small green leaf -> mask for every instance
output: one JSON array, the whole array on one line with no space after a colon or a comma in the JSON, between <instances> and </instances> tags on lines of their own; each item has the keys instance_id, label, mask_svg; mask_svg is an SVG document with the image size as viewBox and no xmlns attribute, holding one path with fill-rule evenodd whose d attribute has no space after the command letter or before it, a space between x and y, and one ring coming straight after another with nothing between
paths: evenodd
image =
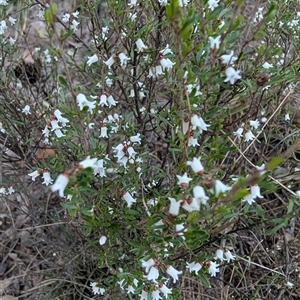
<instances>
[{"instance_id":1,"label":"small green leaf","mask_svg":"<svg viewBox=\"0 0 300 300\"><path fill-rule=\"evenodd\" d=\"M46 22L50 24L51 25L53 25L54 21L53 20L53 16L50 10L48 8L45 12L45 18Z\"/></svg>"},{"instance_id":2,"label":"small green leaf","mask_svg":"<svg viewBox=\"0 0 300 300\"><path fill-rule=\"evenodd\" d=\"M266 23L270 21L274 20L274 19L276 15L277 9L277 5L274 1L269 7L269 9L265 16L264 21Z\"/></svg>"},{"instance_id":3,"label":"small green leaf","mask_svg":"<svg viewBox=\"0 0 300 300\"><path fill-rule=\"evenodd\" d=\"M64 77L63 76L59 76L58 80L59 78L59 83L63 85L64 86L69 89L69 87L68 83Z\"/></svg>"},{"instance_id":4,"label":"small green leaf","mask_svg":"<svg viewBox=\"0 0 300 300\"><path fill-rule=\"evenodd\" d=\"M270 230L266 231L265 235L266 234L267 235L271 235L275 234L278 230L286 226L287 225L287 221L283 219L281 219L281 222L273 228Z\"/></svg>"},{"instance_id":5,"label":"small green leaf","mask_svg":"<svg viewBox=\"0 0 300 300\"><path fill-rule=\"evenodd\" d=\"M206 288L210 288L210 283L208 279L205 274L201 271L199 273L199 277L203 284Z\"/></svg>"},{"instance_id":6,"label":"small green leaf","mask_svg":"<svg viewBox=\"0 0 300 300\"><path fill-rule=\"evenodd\" d=\"M51 5L51 9L52 15L56 15L57 11L57 5L54 1Z\"/></svg>"},{"instance_id":7,"label":"small green leaf","mask_svg":"<svg viewBox=\"0 0 300 300\"><path fill-rule=\"evenodd\" d=\"M293 197L289 199L288 207L287 212L287 214L289 214L293 212L293 210L295 202Z\"/></svg>"},{"instance_id":8,"label":"small green leaf","mask_svg":"<svg viewBox=\"0 0 300 300\"><path fill-rule=\"evenodd\" d=\"M269 163L267 165L266 169L268 170L272 170L274 169L283 162L283 158L281 157L273 157Z\"/></svg>"},{"instance_id":9,"label":"small green leaf","mask_svg":"<svg viewBox=\"0 0 300 300\"><path fill-rule=\"evenodd\" d=\"M173 20L177 15L179 11L179 1L177 0L171 0L170 4L166 6L166 15L169 20Z\"/></svg>"}]
</instances>

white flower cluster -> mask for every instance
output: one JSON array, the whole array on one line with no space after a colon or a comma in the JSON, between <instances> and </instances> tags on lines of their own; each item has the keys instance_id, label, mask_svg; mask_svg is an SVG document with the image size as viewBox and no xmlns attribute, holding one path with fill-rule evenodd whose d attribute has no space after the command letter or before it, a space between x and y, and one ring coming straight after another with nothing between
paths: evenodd
<instances>
[{"instance_id":1,"label":"white flower cluster","mask_svg":"<svg viewBox=\"0 0 300 300\"><path fill-rule=\"evenodd\" d=\"M32 181L36 181L35 180L38 176L42 175L42 176L44 180L42 183L43 185L44 183L47 187L50 183L51 185L53 181L51 178L50 172L47 170L36 170L28 174L32 179Z\"/></svg>"},{"instance_id":2,"label":"white flower cluster","mask_svg":"<svg viewBox=\"0 0 300 300\"><path fill-rule=\"evenodd\" d=\"M249 126L248 128L244 128L246 127L245 124L241 124L243 125L237 129L233 134L239 138L240 140L243 136L243 132L244 134L244 141L247 142L251 141L255 139L255 135L253 134L252 130L258 130L258 129L260 126L260 122L257 118L256 120L250 120L249 122Z\"/></svg>"},{"instance_id":3,"label":"white flower cluster","mask_svg":"<svg viewBox=\"0 0 300 300\"><path fill-rule=\"evenodd\" d=\"M64 128L68 126L69 120L66 118L62 116L62 112L58 109L55 109L54 114L53 112L54 116L53 118L50 122L50 126L46 125L42 133L45 139L44 138L44 143L47 144L51 143L49 141L50 133L53 132L54 132L57 138L61 138L61 137L65 136L65 135L62 130Z\"/></svg>"},{"instance_id":4,"label":"white flower cluster","mask_svg":"<svg viewBox=\"0 0 300 300\"><path fill-rule=\"evenodd\" d=\"M149 69L148 77L156 77L162 75L164 75L164 71L169 71L174 67L172 66L176 64L169 59L170 58L164 57L169 54L173 55L173 53L168 44L167 46L162 50L159 53L159 62L153 66Z\"/></svg>"},{"instance_id":5,"label":"white flower cluster","mask_svg":"<svg viewBox=\"0 0 300 300\"><path fill-rule=\"evenodd\" d=\"M198 142L198 135L202 133L203 131L207 131L210 125L206 124L202 117L199 116L195 114L194 114L189 118L185 118L182 123L182 128L183 134L188 136L188 146L201 146Z\"/></svg>"},{"instance_id":6,"label":"white flower cluster","mask_svg":"<svg viewBox=\"0 0 300 300\"><path fill-rule=\"evenodd\" d=\"M5 195L10 195L15 192L14 188L12 186L8 187L10 188L0 187L0 194Z\"/></svg>"},{"instance_id":7,"label":"white flower cluster","mask_svg":"<svg viewBox=\"0 0 300 300\"><path fill-rule=\"evenodd\" d=\"M75 170L74 171L73 169L71 174L70 171L60 174L56 179L54 183L51 187L52 192L54 192L58 191L60 197L64 197L64 191L68 184L70 175L76 174L76 173L82 169L88 168L92 168L94 171L94 175L100 174L98 175L102 177L105 176L105 167L103 166L104 160L104 159L90 158L89 155L86 159L80 162Z\"/></svg>"},{"instance_id":8,"label":"white flower cluster","mask_svg":"<svg viewBox=\"0 0 300 300\"><path fill-rule=\"evenodd\" d=\"M141 158L137 158L135 157L137 153L134 148L133 149L134 144L139 144L141 143L140 134L136 134L138 135L132 136L128 139L130 140L119 144L115 147L112 147L115 153L115 157L117 158L117 162L125 167L127 167L126 166L128 162L132 164L135 162L142 162Z\"/></svg>"},{"instance_id":9,"label":"white flower cluster","mask_svg":"<svg viewBox=\"0 0 300 300\"><path fill-rule=\"evenodd\" d=\"M70 15L69 13L65 13L62 17L62 22L67 23L69 23L71 29L75 31L77 31L79 26L80 22L77 21L79 14L79 13L80 12L76 11Z\"/></svg>"},{"instance_id":10,"label":"white flower cluster","mask_svg":"<svg viewBox=\"0 0 300 300\"><path fill-rule=\"evenodd\" d=\"M219 6L219 1L221 0L208 0L208 8L212 11Z\"/></svg>"},{"instance_id":11,"label":"white flower cluster","mask_svg":"<svg viewBox=\"0 0 300 300\"><path fill-rule=\"evenodd\" d=\"M1 20L0 23L0 35L3 35L6 31L8 27L7 26L6 20ZM10 16L9 15L8 20L11 26L15 25L15 24L17 20L18 19L14 19L14 18ZM11 43L11 44L15 44L13 43L15 42ZM1 6L1 2L0 4Z\"/></svg>"},{"instance_id":12,"label":"white flower cluster","mask_svg":"<svg viewBox=\"0 0 300 300\"><path fill-rule=\"evenodd\" d=\"M98 287L98 284L95 282L91 282L90 285L92 288L92 292L93 290L94 295L101 294L99 295L104 295L104 294L106 290L103 288Z\"/></svg>"}]
</instances>

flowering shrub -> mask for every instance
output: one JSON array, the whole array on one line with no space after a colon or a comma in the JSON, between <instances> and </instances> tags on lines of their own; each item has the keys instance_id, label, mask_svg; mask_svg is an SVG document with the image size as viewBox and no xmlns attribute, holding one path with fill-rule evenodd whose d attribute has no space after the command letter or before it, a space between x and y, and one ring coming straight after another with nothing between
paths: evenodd
<instances>
[{"instance_id":1,"label":"flowering shrub","mask_svg":"<svg viewBox=\"0 0 300 300\"><path fill-rule=\"evenodd\" d=\"M12 57L21 57L14 34L19 10L10 10L9 1L0 1L2 16L0 27L3 48L1 90L1 129L5 151L13 152L19 160L27 162L32 182L41 178L47 192L54 193L72 220L79 222L84 230L87 246L93 249L93 264L96 271L89 279L89 294L101 295L106 299L118 299L127 295L131 299L181 299L184 295L184 277L198 278L204 288L214 287L218 282L213 278L221 275L225 283L230 281L230 273L239 268L236 258L243 262L245 251L237 247L240 235L264 225L264 236L271 236L288 225L299 212L297 186L274 178L278 171L291 166L293 153L298 150L298 142L294 140L296 132L290 119L294 112L290 99L297 87L298 75L299 14L291 13L292 2L286 1L286 7L279 8L272 2L254 6L251 16L243 16L244 4L240 1L186 1L182 0L126 1L109 1L85 4L78 1L79 10L59 12L54 2L31 1L43 26L35 29L39 36L50 42L40 47L28 46L23 65L16 66L10 63ZM285 214L269 214L266 202L280 195ZM291 288L290 273L277 272L276 285L286 289ZM233 284L232 296L250 299L255 294L240 292L238 282ZM276 120L290 126L289 143L280 131ZM293 43L289 43L286 32L294 32ZM84 27L89 40L81 36ZM277 148L279 144L287 147L280 152ZM12 187L3 194L14 192ZM237 271L236 278L243 275Z\"/></svg>"}]
</instances>

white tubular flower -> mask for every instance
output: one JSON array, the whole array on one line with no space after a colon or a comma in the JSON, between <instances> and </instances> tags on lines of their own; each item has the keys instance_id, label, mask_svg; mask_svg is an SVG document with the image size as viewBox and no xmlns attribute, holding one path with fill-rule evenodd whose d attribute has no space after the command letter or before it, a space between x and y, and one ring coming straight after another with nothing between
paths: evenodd
<instances>
[{"instance_id":1,"label":"white tubular flower","mask_svg":"<svg viewBox=\"0 0 300 300\"><path fill-rule=\"evenodd\" d=\"M259 171L261 175L265 173L266 171L265 164L260 165L262 166L255 166L255 168Z\"/></svg>"},{"instance_id":2,"label":"white tubular flower","mask_svg":"<svg viewBox=\"0 0 300 300\"><path fill-rule=\"evenodd\" d=\"M234 57L234 51L230 51L232 52L228 55L225 55L227 54L221 56L221 59L222 63L227 65L231 65L238 59L235 55Z\"/></svg>"},{"instance_id":3,"label":"white tubular flower","mask_svg":"<svg viewBox=\"0 0 300 300\"><path fill-rule=\"evenodd\" d=\"M120 60L120 63L121 67L126 67L127 65L127 61L128 61L131 59L124 54L125 53L120 53L118 56Z\"/></svg>"},{"instance_id":4,"label":"white tubular flower","mask_svg":"<svg viewBox=\"0 0 300 300\"><path fill-rule=\"evenodd\" d=\"M65 136L61 130L62 129L55 129L54 132L57 137L57 138L61 138L61 137Z\"/></svg>"},{"instance_id":5,"label":"white tubular flower","mask_svg":"<svg viewBox=\"0 0 300 300\"><path fill-rule=\"evenodd\" d=\"M167 299L169 294L172 294L172 290L168 288L165 284L168 282L164 282L166 283L164 284L160 283L159 286L160 291L163 293L165 298Z\"/></svg>"},{"instance_id":6,"label":"white tubular flower","mask_svg":"<svg viewBox=\"0 0 300 300\"><path fill-rule=\"evenodd\" d=\"M81 93L76 96L77 103L81 111L86 105L87 107L87 103L88 101L85 95Z\"/></svg>"},{"instance_id":7,"label":"white tubular flower","mask_svg":"<svg viewBox=\"0 0 300 300\"><path fill-rule=\"evenodd\" d=\"M0 194L7 195L6 189L3 187L1 187L0 190Z\"/></svg>"},{"instance_id":8,"label":"white tubular flower","mask_svg":"<svg viewBox=\"0 0 300 300\"><path fill-rule=\"evenodd\" d=\"M242 134L244 130L242 127L238 128L234 133L234 135L240 138L243 136Z\"/></svg>"},{"instance_id":9,"label":"white tubular flower","mask_svg":"<svg viewBox=\"0 0 300 300\"><path fill-rule=\"evenodd\" d=\"M182 124L182 131L184 135L188 132L189 128L189 120L183 119Z\"/></svg>"},{"instance_id":10,"label":"white tubular flower","mask_svg":"<svg viewBox=\"0 0 300 300\"><path fill-rule=\"evenodd\" d=\"M196 115L193 115L191 118L191 124L193 125L193 129L199 128L200 130L207 131L207 127L211 126L207 124L206 124L202 118Z\"/></svg>"},{"instance_id":11,"label":"white tubular flower","mask_svg":"<svg viewBox=\"0 0 300 300\"><path fill-rule=\"evenodd\" d=\"M159 276L159 271L157 267L156 266L152 266L150 269L149 273L145 277L150 281L156 282L156 278L157 280Z\"/></svg>"},{"instance_id":12,"label":"white tubular flower","mask_svg":"<svg viewBox=\"0 0 300 300\"><path fill-rule=\"evenodd\" d=\"M133 198L129 192L125 192L122 197L123 197L123 198L127 203L127 207L131 207L133 203L137 202L135 201L137 200Z\"/></svg>"},{"instance_id":13,"label":"white tubular flower","mask_svg":"<svg viewBox=\"0 0 300 300\"><path fill-rule=\"evenodd\" d=\"M62 117L62 112L58 109L57 108L54 112L54 116L58 119L57 120L63 124L63 126L66 126L69 121L67 118Z\"/></svg>"},{"instance_id":14,"label":"white tubular flower","mask_svg":"<svg viewBox=\"0 0 300 300\"><path fill-rule=\"evenodd\" d=\"M101 127L100 137L107 138L108 138L107 132L107 128L106 124L103 124Z\"/></svg>"},{"instance_id":15,"label":"white tubular flower","mask_svg":"<svg viewBox=\"0 0 300 300\"><path fill-rule=\"evenodd\" d=\"M222 193L224 193L232 189L231 188L231 187L227 185L226 185L219 180L216 180L215 183L215 194L217 197Z\"/></svg>"},{"instance_id":16,"label":"white tubular flower","mask_svg":"<svg viewBox=\"0 0 300 300\"><path fill-rule=\"evenodd\" d=\"M129 13L129 16L132 21L135 21L137 17L137 13ZM122 36L124 37L128 36L127 35L125 31L122 31Z\"/></svg>"},{"instance_id":17,"label":"white tubular flower","mask_svg":"<svg viewBox=\"0 0 300 300\"><path fill-rule=\"evenodd\" d=\"M6 22L7 21L4 20L0 21L0 35L3 35L5 32L7 28Z\"/></svg>"},{"instance_id":18,"label":"white tubular flower","mask_svg":"<svg viewBox=\"0 0 300 300\"><path fill-rule=\"evenodd\" d=\"M128 285L127 289L126 287L127 293L127 294L131 294L130 293L134 294L135 293L135 289L132 285Z\"/></svg>"},{"instance_id":19,"label":"white tubular flower","mask_svg":"<svg viewBox=\"0 0 300 300\"><path fill-rule=\"evenodd\" d=\"M99 59L97 55L96 54L92 55L94 56L88 57L87 65L90 66L92 66L90 65L96 62L98 62Z\"/></svg>"},{"instance_id":20,"label":"white tubular flower","mask_svg":"<svg viewBox=\"0 0 300 300\"><path fill-rule=\"evenodd\" d=\"M251 141L255 138L255 134L254 136L251 130L246 130L245 135L245 140L246 142Z\"/></svg>"},{"instance_id":21,"label":"white tubular flower","mask_svg":"<svg viewBox=\"0 0 300 300\"><path fill-rule=\"evenodd\" d=\"M60 127L57 120L52 120L51 123L52 131L56 130L61 128L61 125Z\"/></svg>"},{"instance_id":22,"label":"white tubular flower","mask_svg":"<svg viewBox=\"0 0 300 300\"><path fill-rule=\"evenodd\" d=\"M14 188L12 186L8 188L8 193L9 195L15 192Z\"/></svg>"},{"instance_id":23,"label":"white tubular flower","mask_svg":"<svg viewBox=\"0 0 300 300\"><path fill-rule=\"evenodd\" d=\"M178 279L178 275L182 274L182 271L177 271L174 267L170 266L168 266L166 270L166 271L173 279L173 283L177 283L176 282Z\"/></svg>"},{"instance_id":24,"label":"white tubular flower","mask_svg":"<svg viewBox=\"0 0 300 300\"><path fill-rule=\"evenodd\" d=\"M130 0L130 2L128 4L129 7L132 8L135 6L136 6L137 2L137 0Z\"/></svg>"},{"instance_id":25,"label":"white tubular flower","mask_svg":"<svg viewBox=\"0 0 300 300\"><path fill-rule=\"evenodd\" d=\"M227 261L229 263L232 259L232 261L235 260L235 256L233 255L232 254L227 248L224 253Z\"/></svg>"},{"instance_id":26,"label":"white tubular flower","mask_svg":"<svg viewBox=\"0 0 300 300\"><path fill-rule=\"evenodd\" d=\"M165 48L161 50L160 49L160 54L165 55L169 54L173 54L172 50L170 48L168 43Z\"/></svg>"},{"instance_id":27,"label":"white tubular flower","mask_svg":"<svg viewBox=\"0 0 300 300\"><path fill-rule=\"evenodd\" d=\"M36 181L34 180L40 175L40 171L38 170L34 171L33 172L28 174L30 177L31 175L32 181Z\"/></svg>"},{"instance_id":28,"label":"white tubular flower","mask_svg":"<svg viewBox=\"0 0 300 300\"><path fill-rule=\"evenodd\" d=\"M285 121L290 121L290 117L289 113L286 113L285 116Z\"/></svg>"},{"instance_id":29,"label":"white tubular flower","mask_svg":"<svg viewBox=\"0 0 300 300\"><path fill-rule=\"evenodd\" d=\"M266 62L261 66L266 69L273 68L273 65L268 63L269 62Z\"/></svg>"},{"instance_id":30,"label":"white tubular flower","mask_svg":"<svg viewBox=\"0 0 300 300\"><path fill-rule=\"evenodd\" d=\"M69 13L65 13L62 17L62 22L66 23L69 22L70 18L70 14Z\"/></svg>"},{"instance_id":31,"label":"white tubular flower","mask_svg":"<svg viewBox=\"0 0 300 300\"><path fill-rule=\"evenodd\" d=\"M258 129L260 125L260 123L258 119L254 120L250 120L249 122L250 126L254 128L254 129Z\"/></svg>"},{"instance_id":32,"label":"white tubular flower","mask_svg":"<svg viewBox=\"0 0 300 300\"><path fill-rule=\"evenodd\" d=\"M30 109L30 107L31 106L27 105L23 108L22 113L24 113L26 115L31 114Z\"/></svg>"},{"instance_id":33,"label":"white tubular flower","mask_svg":"<svg viewBox=\"0 0 300 300\"><path fill-rule=\"evenodd\" d=\"M96 161L97 161L97 158L93 158L91 159L89 155L85 160L81 161L78 166L79 169L84 169L90 167L94 169Z\"/></svg>"},{"instance_id":34,"label":"white tubular flower","mask_svg":"<svg viewBox=\"0 0 300 300\"><path fill-rule=\"evenodd\" d=\"M189 178L187 175L187 173L183 173L185 174L183 176L177 175L176 175L178 179L178 186L179 184L181 188L184 189L188 188L189 187L189 183L192 179L193 178Z\"/></svg>"},{"instance_id":35,"label":"white tubular flower","mask_svg":"<svg viewBox=\"0 0 300 300\"><path fill-rule=\"evenodd\" d=\"M198 139L193 137L194 136L190 136L188 143L188 146L197 147L195 146L200 146L199 142L198 144Z\"/></svg>"},{"instance_id":36,"label":"white tubular flower","mask_svg":"<svg viewBox=\"0 0 300 300\"><path fill-rule=\"evenodd\" d=\"M151 258L146 261L143 261L142 259L142 267L145 268L145 272L148 273L151 267L152 267L156 264L154 259Z\"/></svg>"},{"instance_id":37,"label":"white tubular flower","mask_svg":"<svg viewBox=\"0 0 300 300\"><path fill-rule=\"evenodd\" d=\"M99 105L101 106L105 106L103 105L108 106L108 103L107 98L108 98L106 94L102 94L100 97L100 100Z\"/></svg>"},{"instance_id":38,"label":"white tubular flower","mask_svg":"<svg viewBox=\"0 0 300 300\"><path fill-rule=\"evenodd\" d=\"M196 174L201 175L204 173L204 168L200 160L200 158L198 158L194 157L192 161L188 161L187 164L187 165L191 166L192 169Z\"/></svg>"},{"instance_id":39,"label":"white tubular flower","mask_svg":"<svg viewBox=\"0 0 300 300\"><path fill-rule=\"evenodd\" d=\"M79 28L77 28L80 23L81 22L76 21L74 18L71 23L70 28L74 30L75 31L79 30L77 29Z\"/></svg>"},{"instance_id":40,"label":"white tubular flower","mask_svg":"<svg viewBox=\"0 0 300 300\"><path fill-rule=\"evenodd\" d=\"M109 95L107 98L107 102L109 107L113 106L117 106L115 105L119 102L117 101L115 101L112 95Z\"/></svg>"},{"instance_id":41,"label":"white tubular flower","mask_svg":"<svg viewBox=\"0 0 300 300\"><path fill-rule=\"evenodd\" d=\"M200 89L200 85L197 85L196 83L194 84L190 84L186 85L187 91L190 94L195 88L195 92L194 96L196 97L202 95L202 93Z\"/></svg>"},{"instance_id":42,"label":"white tubular flower","mask_svg":"<svg viewBox=\"0 0 300 300\"><path fill-rule=\"evenodd\" d=\"M69 182L69 178L67 174L60 174L57 178L55 182L51 187L51 191L54 192L58 191L60 197L64 197L64 191Z\"/></svg>"},{"instance_id":43,"label":"white tubular flower","mask_svg":"<svg viewBox=\"0 0 300 300\"><path fill-rule=\"evenodd\" d=\"M219 6L219 1L221 0L208 0L208 8L212 11Z\"/></svg>"},{"instance_id":44,"label":"white tubular flower","mask_svg":"<svg viewBox=\"0 0 300 300\"><path fill-rule=\"evenodd\" d=\"M218 266L219 268L219 265L214 262L210 261L209 263L209 267L208 271L211 276L214 277L217 275L215 274L219 272Z\"/></svg>"},{"instance_id":45,"label":"white tubular flower","mask_svg":"<svg viewBox=\"0 0 300 300\"><path fill-rule=\"evenodd\" d=\"M9 37L9 41L10 45L13 45L11 46L15 45L16 40L11 37Z\"/></svg>"},{"instance_id":46,"label":"white tubular flower","mask_svg":"<svg viewBox=\"0 0 300 300\"><path fill-rule=\"evenodd\" d=\"M257 185L252 185L251 188L251 194L253 198L253 199L258 198L263 198L263 197L260 193L260 187L256 184Z\"/></svg>"},{"instance_id":47,"label":"white tubular flower","mask_svg":"<svg viewBox=\"0 0 300 300\"><path fill-rule=\"evenodd\" d=\"M184 224L176 224L175 229L176 232L178 236L184 236L184 234L187 230L187 229Z\"/></svg>"},{"instance_id":48,"label":"white tubular flower","mask_svg":"<svg viewBox=\"0 0 300 300\"><path fill-rule=\"evenodd\" d=\"M228 82L228 81L232 84L233 84L238 80L242 78L240 75L240 70L236 71L233 67L228 67L225 72L226 74L226 80L225 78L224 82Z\"/></svg>"},{"instance_id":49,"label":"white tubular flower","mask_svg":"<svg viewBox=\"0 0 300 300\"><path fill-rule=\"evenodd\" d=\"M137 135L133 136L130 137L130 141L133 143L136 143L141 144L141 142L140 133L137 133Z\"/></svg>"},{"instance_id":50,"label":"white tubular flower","mask_svg":"<svg viewBox=\"0 0 300 300\"><path fill-rule=\"evenodd\" d=\"M107 34L109 31L109 27L107 26L103 27L102 28L102 36L103 40L106 40L107 38Z\"/></svg>"},{"instance_id":51,"label":"white tubular flower","mask_svg":"<svg viewBox=\"0 0 300 300\"><path fill-rule=\"evenodd\" d=\"M137 47L138 53L142 52L146 49L148 48L140 38L136 41L136 45Z\"/></svg>"},{"instance_id":52,"label":"white tubular flower","mask_svg":"<svg viewBox=\"0 0 300 300\"><path fill-rule=\"evenodd\" d=\"M207 204L207 200L209 200L209 198L210 197L206 196L204 188L200 186L196 186L193 188L193 192L194 198L196 198L201 204L205 205Z\"/></svg>"},{"instance_id":53,"label":"white tubular flower","mask_svg":"<svg viewBox=\"0 0 300 300\"><path fill-rule=\"evenodd\" d=\"M17 20L18 19L16 19L12 17L10 15L8 19L11 25L15 25Z\"/></svg>"},{"instance_id":54,"label":"white tubular flower","mask_svg":"<svg viewBox=\"0 0 300 300\"><path fill-rule=\"evenodd\" d=\"M150 299L154 300L158 300L162 299L162 298L159 293L160 291L158 289L154 289L152 292L152 296L151 294L152 298Z\"/></svg>"},{"instance_id":55,"label":"white tubular flower","mask_svg":"<svg viewBox=\"0 0 300 300\"><path fill-rule=\"evenodd\" d=\"M219 259L220 261L224 261L224 251L221 249L217 249L214 259L217 259L215 260Z\"/></svg>"},{"instance_id":56,"label":"white tubular flower","mask_svg":"<svg viewBox=\"0 0 300 300\"><path fill-rule=\"evenodd\" d=\"M176 199L169 197L170 203L169 214L173 216L177 216L179 213L179 211L182 200L176 201Z\"/></svg>"},{"instance_id":57,"label":"white tubular flower","mask_svg":"<svg viewBox=\"0 0 300 300\"><path fill-rule=\"evenodd\" d=\"M199 274L197 273L201 270L202 266L200 263L193 262L191 263L186 263L190 273L193 271L194 271L197 276Z\"/></svg>"},{"instance_id":58,"label":"white tubular flower","mask_svg":"<svg viewBox=\"0 0 300 300\"><path fill-rule=\"evenodd\" d=\"M246 195L242 200L242 202L248 202L249 205L252 205L255 201L252 195L250 193Z\"/></svg>"},{"instance_id":59,"label":"white tubular flower","mask_svg":"<svg viewBox=\"0 0 300 300\"><path fill-rule=\"evenodd\" d=\"M166 58L162 58L160 61L160 65L161 64L163 70L167 69L168 70L172 69L172 68L175 63L173 63L170 59Z\"/></svg>"},{"instance_id":60,"label":"white tubular flower","mask_svg":"<svg viewBox=\"0 0 300 300\"><path fill-rule=\"evenodd\" d=\"M45 172L43 172L43 177L44 181L41 183L44 184L47 186L50 184L52 184L53 180L52 180L49 172L47 171Z\"/></svg>"},{"instance_id":61,"label":"white tubular flower","mask_svg":"<svg viewBox=\"0 0 300 300\"><path fill-rule=\"evenodd\" d=\"M189 212L195 211L199 211L200 209L200 204L199 202L201 201L198 202L196 198L190 198L186 200L185 200L182 205L182 208Z\"/></svg>"},{"instance_id":62,"label":"white tubular flower","mask_svg":"<svg viewBox=\"0 0 300 300\"><path fill-rule=\"evenodd\" d=\"M112 65L113 65L115 61L114 56L112 56L106 61L104 61L104 64L108 66L109 70L110 69Z\"/></svg>"},{"instance_id":63,"label":"white tubular flower","mask_svg":"<svg viewBox=\"0 0 300 300\"><path fill-rule=\"evenodd\" d=\"M213 38L215 37L208 37L210 44L210 48L213 49L219 49L221 42L221 36L216 36L218 37Z\"/></svg>"},{"instance_id":64,"label":"white tubular flower","mask_svg":"<svg viewBox=\"0 0 300 300\"><path fill-rule=\"evenodd\" d=\"M127 151L128 157L129 159L133 158L134 159L136 154L137 154L134 149L133 147L128 147Z\"/></svg>"},{"instance_id":65,"label":"white tubular flower","mask_svg":"<svg viewBox=\"0 0 300 300\"><path fill-rule=\"evenodd\" d=\"M140 300L148 300L148 292L143 289L140 295L138 296L140 296Z\"/></svg>"},{"instance_id":66,"label":"white tubular flower","mask_svg":"<svg viewBox=\"0 0 300 300\"><path fill-rule=\"evenodd\" d=\"M104 166L104 161L105 160L101 159L97 161L94 166L94 175L100 174L99 175L100 177L104 177L106 176L105 171L106 168Z\"/></svg>"}]
</instances>

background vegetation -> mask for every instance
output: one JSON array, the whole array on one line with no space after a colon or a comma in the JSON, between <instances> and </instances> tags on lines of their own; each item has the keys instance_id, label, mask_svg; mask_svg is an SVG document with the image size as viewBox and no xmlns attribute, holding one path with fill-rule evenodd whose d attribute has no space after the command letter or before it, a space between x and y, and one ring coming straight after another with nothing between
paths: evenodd
<instances>
[{"instance_id":1,"label":"background vegetation","mask_svg":"<svg viewBox=\"0 0 300 300\"><path fill-rule=\"evenodd\" d=\"M299 299L300 292L299 151L299 27L300 13L298 1L282 1L285 5L277 5L277 1L202 1L198 0L100 1L1 1L0 6L0 104L1 169L0 228L0 299Z\"/></svg>"}]
</instances>

